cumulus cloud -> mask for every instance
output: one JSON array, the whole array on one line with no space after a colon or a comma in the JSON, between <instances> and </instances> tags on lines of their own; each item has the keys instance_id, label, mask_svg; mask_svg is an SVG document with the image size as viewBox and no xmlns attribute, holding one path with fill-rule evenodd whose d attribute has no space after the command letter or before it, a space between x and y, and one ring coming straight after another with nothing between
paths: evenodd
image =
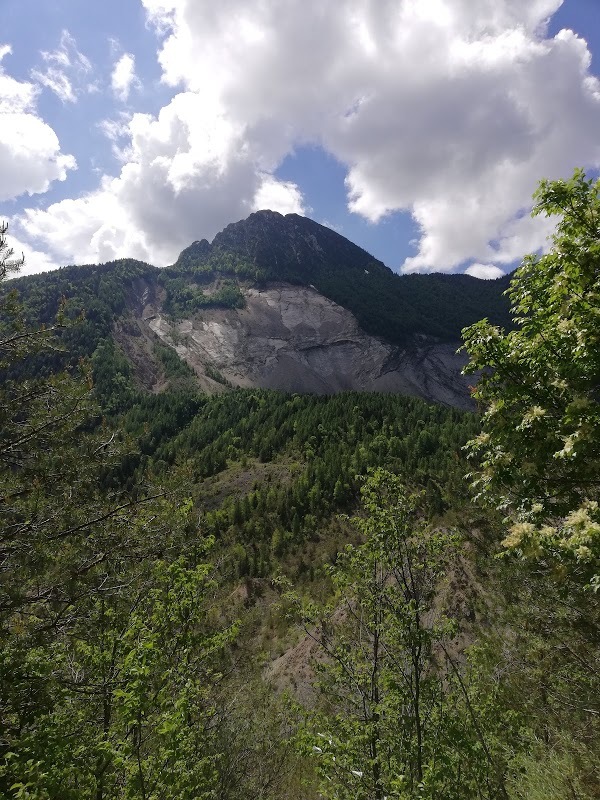
<instances>
[{"instance_id":1,"label":"cumulus cloud","mask_svg":"<svg viewBox=\"0 0 600 800\"><path fill-rule=\"evenodd\" d=\"M37 115L36 108L37 88L31 83L18 81L5 73L1 61L12 52L8 45L2 45L0 52L0 201L12 199L25 193L32 194L45 192L54 180L65 180L67 171L76 167L74 156L61 153L59 141L54 130Z\"/></svg>"},{"instance_id":2,"label":"cumulus cloud","mask_svg":"<svg viewBox=\"0 0 600 800\"><path fill-rule=\"evenodd\" d=\"M488 271L510 263L527 251L544 247L553 225L546 220L527 218L531 194L540 178L567 176L576 165L600 166L600 83L590 72L590 55L585 42L569 30L549 39L546 24L563 0L340 0L336 3L303 0L141 0L160 36L159 57L165 83L178 93L157 116L133 115L120 149L123 164L118 177L106 177L96 192L42 211L29 210L22 221L27 231L73 258L134 254L158 263L174 259L177 249L264 205L299 211L304 204L298 187L276 180L276 170L286 155L302 144L320 145L346 166L349 209L374 223L396 210L409 210L419 228L416 254L403 264L404 271L457 271L472 262ZM55 229L67 220L72 227L64 241Z\"/></svg>"},{"instance_id":3,"label":"cumulus cloud","mask_svg":"<svg viewBox=\"0 0 600 800\"><path fill-rule=\"evenodd\" d=\"M132 54L126 53L119 58L114 67L111 78L111 84L113 92L118 99L124 103L128 100L131 90L135 88L140 88L141 84L135 72L135 59Z\"/></svg>"},{"instance_id":4,"label":"cumulus cloud","mask_svg":"<svg viewBox=\"0 0 600 800\"><path fill-rule=\"evenodd\" d=\"M58 48L53 51L42 51L41 55L45 67L32 70L32 78L39 84L55 93L63 103L76 103L79 93L84 87L90 91L95 91L95 84L87 85L87 77L92 68L90 60L78 50L75 40L67 30L63 30Z\"/></svg>"},{"instance_id":5,"label":"cumulus cloud","mask_svg":"<svg viewBox=\"0 0 600 800\"><path fill-rule=\"evenodd\" d=\"M258 172L246 146L243 126L235 125L197 94L185 92L177 95L158 115L134 114L128 125L129 146L125 163L118 177L104 177L98 190L77 199L60 201L45 209L28 209L20 219L20 230L36 241L45 242L59 261L105 261L127 255L161 265L172 263L182 248L201 235L211 238L231 220L246 217L254 209L254 199L264 185L264 177ZM286 196L289 205L293 184L281 193Z\"/></svg>"},{"instance_id":6,"label":"cumulus cloud","mask_svg":"<svg viewBox=\"0 0 600 800\"><path fill-rule=\"evenodd\" d=\"M302 195L297 185L292 182L286 182L277 180L270 175L266 175L254 198L253 205L253 210L262 210L266 209L278 212L282 214L294 213L299 214L305 214L306 210L304 206Z\"/></svg>"},{"instance_id":7,"label":"cumulus cloud","mask_svg":"<svg viewBox=\"0 0 600 800\"><path fill-rule=\"evenodd\" d=\"M504 274L503 270L493 265L487 264L473 263L465 271L465 273L477 278L487 280L493 280L503 276Z\"/></svg>"},{"instance_id":8,"label":"cumulus cloud","mask_svg":"<svg viewBox=\"0 0 600 800\"><path fill-rule=\"evenodd\" d=\"M318 141L346 165L349 208L374 223L395 210L410 210L421 231L417 255L405 262L405 271L452 270L474 258L504 264L523 253L523 246L538 248L546 243L547 225L518 223L540 177L565 176L576 164L599 165L600 87L589 71L590 55L584 41L566 29L554 38L547 38L547 22L563 0L478 0L340 0L339 4L289 0L283 14L280 2L235 0L216 6L206 0L143 0L152 21L169 31L159 56L166 83L219 98L233 118L246 121L249 141L271 165L298 140Z\"/></svg>"},{"instance_id":9,"label":"cumulus cloud","mask_svg":"<svg viewBox=\"0 0 600 800\"><path fill-rule=\"evenodd\" d=\"M62 265L55 261L46 253L39 251L24 243L12 235L13 232L11 228L10 235L10 242L11 246L14 250L16 256L24 255L25 259L25 264L17 273L10 275L11 278L55 270Z\"/></svg>"},{"instance_id":10,"label":"cumulus cloud","mask_svg":"<svg viewBox=\"0 0 600 800\"><path fill-rule=\"evenodd\" d=\"M12 49L10 45L2 45L0 48L0 113L6 114L11 113L19 114L27 112L34 108L37 94L37 89L33 84L25 82L18 81L7 75L1 63L5 57L12 54Z\"/></svg>"}]
</instances>

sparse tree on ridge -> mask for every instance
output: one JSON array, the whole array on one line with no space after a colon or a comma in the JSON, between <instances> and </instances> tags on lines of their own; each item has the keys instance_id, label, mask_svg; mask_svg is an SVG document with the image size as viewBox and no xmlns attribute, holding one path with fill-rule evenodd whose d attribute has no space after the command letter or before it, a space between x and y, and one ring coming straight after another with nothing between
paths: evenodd
<instances>
[{"instance_id":1,"label":"sparse tree on ridge","mask_svg":"<svg viewBox=\"0 0 600 800\"><path fill-rule=\"evenodd\" d=\"M3 281L10 273L19 271L24 266L25 260L24 255L17 259L13 258L14 254L14 249L9 247L6 235L8 231L8 223L0 222L0 281Z\"/></svg>"}]
</instances>

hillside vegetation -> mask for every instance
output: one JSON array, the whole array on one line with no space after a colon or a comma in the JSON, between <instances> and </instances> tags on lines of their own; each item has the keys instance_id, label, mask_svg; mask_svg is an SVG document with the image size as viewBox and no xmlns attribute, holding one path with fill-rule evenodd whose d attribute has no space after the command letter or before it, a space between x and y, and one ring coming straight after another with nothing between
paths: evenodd
<instances>
[{"instance_id":1,"label":"hillside vegetation","mask_svg":"<svg viewBox=\"0 0 600 800\"><path fill-rule=\"evenodd\" d=\"M477 391L482 417L399 396L349 393L326 398L247 389L210 397L196 393L189 373L169 350L156 352L177 388L154 396L140 391L110 334L113 320L127 304L129 288L163 280L152 267L131 261L89 269L87 284L75 268L13 284L24 296L5 290L0 325L0 514L0 796L18 800L177 800L184 798L243 800L431 800L593 798L600 796L600 663L598 462L598 292L599 186L577 172L572 181L541 184L536 211L562 215L552 253L526 261L511 283L514 329L476 322L464 335L473 370L485 370ZM203 264L244 229L231 225L213 244L196 243L181 270L203 286ZM0 237L0 275L13 270L4 228ZM243 246L244 269L259 266L258 250ZM278 277L294 278L282 244ZM98 315L78 320L78 309L95 302ZM72 304L53 317L68 288ZM306 245L308 227L292 218ZM471 500L467 470L480 495Z\"/></svg>"},{"instance_id":2,"label":"hillside vegetation","mask_svg":"<svg viewBox=\"0 0 600 800\"><path fill-rule=\"evenodd\" d=\"M344 237L304 217L266 212L253 213L248 219L228 226L212 243L198 241L182 252L174 266L160 270L131 258L100 265L70 266L50 273L14 279L9 285L21 293L26 316L33 324L51 324L64 302L66 316L73 321L83 314L83 321L62 333L69 362L74 365L80 357L90 357L103 339L111 338L115 321L136 313L140 294L164 295L163 310L176 320L209 308L240 308L244 303L241 288L272 281L314 286L325 296L353 312L364 331L396 344L405 344L414 335L434 337L442 341L459 342L461 329L487 316L494 325L510 326L507 301L503 294L510 278L487 282L464 275L421 275L399 276ZM66 356L57 352L48 363L35 362L34 373L54 370L66 365ZM207 287L217 281L219 288L207 293Z\"/></svg>"},{"instance_id":3,"label":"hillside vegetation","mask_svg":"<svg viewBox=\"0 0 600 800\"><path fill-rule=\"evenodd\" d=\"M483 281L464 275L421 275L399 276L369 254L339 234L309 219L293 214L283 216L275 212L259 211L240 222L229 225L209 244L205 241L195 243L181 253L174 267L177 271L201 277L207 274L226 273L261 282L273 280L315 286L322 294L353 312L364 331L402 345L410 335L419 334L454 341L459 340L461 329L487 315L494 324L510 325L507 302L502 293L508 287L508 278L497 281Z\"/></svg>"}]
</instances>

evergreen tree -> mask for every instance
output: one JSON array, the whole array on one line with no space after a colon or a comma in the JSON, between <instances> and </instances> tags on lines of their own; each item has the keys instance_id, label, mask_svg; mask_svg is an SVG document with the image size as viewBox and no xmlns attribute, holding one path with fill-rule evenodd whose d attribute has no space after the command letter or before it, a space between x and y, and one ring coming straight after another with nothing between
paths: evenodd
<instances>
[{"instance_id":1,"label":"evergreen tree","mask_svg":"<svg viewBox=\"0 0 600 800\"><path fill-rule=\"evenodd\" d=\"M209 571L189 502L172 503L166 491L139 484L129 491L108 488L129 447L126 439L103 425L85 364L77 371L17 381L6 377L14 366L63 346L55 334L66 322L60 318L47 328L29 328L15 292L3 299L0 333L0 360L4 376L0 394L0 796L41 800L204 797L214 796L217 757L209 731L217 725L209 688L226 654L230 628L206 625L206 603L211 594ZM2 226L0 276L4 277L23 262L11 262ZM194 532L195 547L184 547L190 531Z\"/></svg>"}]
</instances>

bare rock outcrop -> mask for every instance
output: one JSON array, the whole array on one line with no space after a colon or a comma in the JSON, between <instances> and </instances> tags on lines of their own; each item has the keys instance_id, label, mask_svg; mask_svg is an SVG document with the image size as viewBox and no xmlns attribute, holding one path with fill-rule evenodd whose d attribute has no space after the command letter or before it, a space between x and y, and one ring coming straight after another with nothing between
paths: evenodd
<instances>
[{"instance_id":1,"label":"bare rock outcrop","mask_svg":"<svg viewBox=\"0 0 600 800\"><path fill-rule=\"evenodd\" d=\"M346 390L397 392L463 408L472 408L467 381L460 373L465 358L455 353L457 345L437 342L427 337L414 337L406 347L395 346L364 332L351 312L328 299L313 288L273 282L264 288L245 289L246 306L241 309L206 309L190 318L172 322L162 312L159 303L147 303L142 312L143 322L195 370L201 389L208 391L222 390L226 387L261 387L293 392L334 393Z\"/></svg>"}]
</instances>

